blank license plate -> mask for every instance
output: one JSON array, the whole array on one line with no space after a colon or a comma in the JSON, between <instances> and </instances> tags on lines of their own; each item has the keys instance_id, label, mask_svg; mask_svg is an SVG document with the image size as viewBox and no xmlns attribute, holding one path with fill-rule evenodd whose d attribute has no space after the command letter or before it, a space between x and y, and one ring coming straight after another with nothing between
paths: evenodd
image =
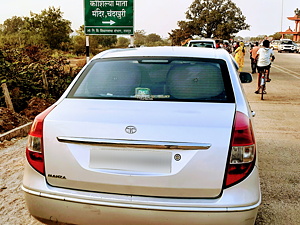
<instances>
[{"instance_id":1,"label":"blank license plate","mask_svg":"<svg viewBox=\"0 0 300 225\"><path fill-rule=\"evenodd\" d=\"M125 149L121 148L119 149L107 147L101 147L97 148L92 148L90 151L90 168L99 169L119 170L130 171L142 172L157 173L171 173L171 164L172 152L154 151L142 149L138 150L139 149Z\"/></svg>"}]
</instances>

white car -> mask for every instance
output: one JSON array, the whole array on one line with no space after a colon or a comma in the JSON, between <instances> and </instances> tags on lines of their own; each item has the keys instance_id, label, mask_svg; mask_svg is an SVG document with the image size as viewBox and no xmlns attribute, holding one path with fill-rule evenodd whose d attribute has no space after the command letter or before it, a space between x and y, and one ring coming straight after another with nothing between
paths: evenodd
<instances>
[{"instance_id":1,"label":"white car","mask_svg":"<svg viewBox=\"0 0 300 225\"><path fill-rule=\"evenodd\" d=\"M216 41L213 39L202 39L200 40L190 40L188 43L187 47L196 47L211 48L216 48Z\"/></svg>"},{"instance_id":2,"label":"white car","mask_svg":"<svg viewBox=\"0 0 300 225\"><path fill-rule=\"evenodd\" d=\"M270 44L270 48L272 48L274 50L278 50L278 45L279 47L280 41L278 40L273 40Z\"/></svg>"},{"instance_id":3,"label":"white car","mask_svg":"<svg viewBox=\"0 0 300 225\"><path fill-rule=\"evenodd\" d=\"M300 53L300 43L295 43L296 51L296 53Z\"/></svg>"},{"instance_id":4,"label":"white car","mask_svg":"<svg viewBox=\"0 0 300 225\"><path fill-rule=\"evenodd\" d=\"M280 39L280 42L278 46L278 51L279 53L288 51L289 52L296 52L296 47L293 41L289 39Z\"/></svg>"},{"instance_id":5,"label":"white car","mask_svg":"<svg viewBox=\"0 0 300 225\"><path fill-rule=\"evenodd\" d=\"M105 51L93 58L82 70L59 100L51 107L36 117L29 134L26 150L27 161L22 186L29 211L34 217L43 222L55 221L74 224L156 224L214 224L228 224L233 225L254 224L261 198L257 160L257 152L252 123L252 114L240 82L251 82L252 76L248 73L239 74L229 54L224 50L178 47L146 47L142 48L118 49Z\"/></svg>"}]
</instances>

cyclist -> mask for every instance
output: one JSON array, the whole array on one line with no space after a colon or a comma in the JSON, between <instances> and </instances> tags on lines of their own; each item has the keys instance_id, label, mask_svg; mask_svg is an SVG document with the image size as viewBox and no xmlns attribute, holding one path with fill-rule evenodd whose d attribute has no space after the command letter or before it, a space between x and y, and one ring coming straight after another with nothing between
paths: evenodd
<instances>
[{"instance_id":1,"label":"cyclist","mask_svg":"<svg viewBox=\"0 0 300 225\"><path fill-rule=\"evenodd\" d=\"M269 74L271 63L272 62L275 60L275 57L272 49L269 48L270 44L271 43L267 40L264 40L263 43L263 47L258 50L256 58L257 63L258 77L258 86L256 91L254 92L257 94L259 94L260 84L260 82L262 74L263 73L265 72L266 76L266 81L269 82L272 80L269 78ZM264 91L263 89L262 91Z\"/></svg>"}]
</instances>

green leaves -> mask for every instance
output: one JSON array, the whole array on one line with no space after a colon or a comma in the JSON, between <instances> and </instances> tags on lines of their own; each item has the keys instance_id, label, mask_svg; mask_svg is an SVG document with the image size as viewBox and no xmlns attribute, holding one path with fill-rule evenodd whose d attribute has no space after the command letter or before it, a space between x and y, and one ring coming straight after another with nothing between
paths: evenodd
<instances>
[{"instance_id":1,"label":"green leaves","mask_svg":"<svg viewBox=\"0 0 300 225\"><path fill-rule=\"evenodd\" d=\"M65 66L69 64L68 60L63 57L51 57L51 51L44 50L36 46L30 46L30 47L19 49L8 49L4 51L5 55L3 64L0 63L0 77L1 83L6 83L10 92L11 97L16 111L21 111L27 106L27 102L33 97L39 96L43 96L46 98L51 98L57 100L68 86L73 78L70 70L65 70ZM5 106L4 100L0 98L0 106ZM43 80L43 76L47 80Z\"/></svg>"},{"instance_id":2,"label":"green leaves","mask_svg":"<svg viewBox=\"0 0 300 225\"><path fill-rule=\"evenodd\" d=\"M245 23L246 17L242 15L241 10L230 0L194 0L186 13L186 21L179 21L178 23L179 29L173 30L170 36L175 43L179 45L178 40L183 40L187 38L187 33L189 37L196 35L207 38L230 39L233 34L237 33L241 30L249 29L249 25ZM185 35L180 37L180 34Z\"/></svg>"},{"instance_id":3,"label":"green leaves","mask_svg":"<svg viewBox=\"0 0 300 225\"><path fill-rule=\"evenodd\" d=\"M44 10L39 14L34 13L30 12L30 17L13 17L4 21L3 25L0 25L0 48L2 43L14 47L33 45L45 46L53 49L59 49L64 50L66 47L66 43L71 43L70 34L73 32L71 28L71 22L63 18L63 14L59 8L49 7L48 9Z\"/></svg>"}]
</instances>

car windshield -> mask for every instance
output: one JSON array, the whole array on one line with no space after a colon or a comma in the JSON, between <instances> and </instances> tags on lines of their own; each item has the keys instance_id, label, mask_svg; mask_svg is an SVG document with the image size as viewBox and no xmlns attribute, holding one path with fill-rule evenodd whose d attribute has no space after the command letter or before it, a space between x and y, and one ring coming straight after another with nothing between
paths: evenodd
<instances>
[{"instance_id":1,"label":"car windshield","mask_svg":"<svg viewBox=\"0 0 300 225\"><path fill-rule=\"evenodd\" d=\"M69 93L67 98L82 98L105 99L143 100L162 101L201 101L224 102L234 102L233 93L227 67L225 61L221 60L180 58L169 59L163 58L134 58L130 59L103 59L95 60L89 64Z\"/></svg>"},{"instance_id":2,"label":"car windshield","mask_svg":"<svg viewBox=\"0 0 300 225\"><path fill-rule=\"evenodd\" d=\"M202 47L209 48L213 48L213 43L211 42L194 42L193 44L192 42L192 47Z\"/></svg>"},{"instance_id":3,"label":"car windshield","mask_svg":"<svg viewBox=\"0 0 300 225\"><path fill-rule=\"evenodd\" d=\"M293 44L293 42L288 40L285 40L280 43L282 44Z\"/></svg>"}]
</instances>

